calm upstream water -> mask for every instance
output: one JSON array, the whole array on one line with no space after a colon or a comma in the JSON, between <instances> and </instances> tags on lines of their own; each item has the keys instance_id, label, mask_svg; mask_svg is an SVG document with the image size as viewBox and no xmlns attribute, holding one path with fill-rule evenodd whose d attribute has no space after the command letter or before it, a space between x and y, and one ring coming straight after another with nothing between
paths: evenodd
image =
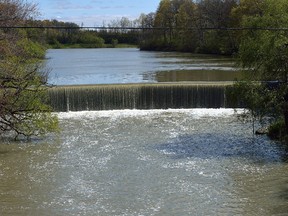
<instances>
[{"instance_id":1,"label":"calm upstream water","mask_svg":"<svg viewBox=\"0 0 288 216\"><path fill-rule=\"evenodd\" d=\"M195 55L187 53L152 52L140 51L135 48L124 48L119 49L52 49L48 51L46 56L48 60L46 65L51 69L49 82L56 85L85 84L103 84L120 83L167 82L190 81L232 81L240 77L240 73L236 71L230 58L217 56L201 55Z\"/></svg>"},{"instance_id":2,"label":"calm upstream water","mask_svg":"<svg viewBox=\"0 0 288 216\"><path fill-rule=\"evenodd\" d=\"M270 141L265 137L253 137L250 125L245 125L239 122L232 109L189 109L187 110L152 110L144 111L136 110L59 113L62 132L60 137L51 136L46 139L19 144L7 141L0 145L0 215L99 215L103 216L120 215L234 215L288 215L288 176L287 151L279 144Z\"/></svg>"}]
</instances>

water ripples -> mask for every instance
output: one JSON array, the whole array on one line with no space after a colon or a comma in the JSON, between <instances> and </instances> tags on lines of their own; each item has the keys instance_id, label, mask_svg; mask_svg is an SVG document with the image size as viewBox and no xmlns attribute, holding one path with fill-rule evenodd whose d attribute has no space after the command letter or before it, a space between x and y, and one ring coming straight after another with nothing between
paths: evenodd
<instances>
[{"instance_id":1,"label":"water ripples","mask_svg":"<svg viewBox=\"0 0 288 216\"><path fill-rule=\"evenodd\" d=\"M59 113L60 123L63 130L58 142L42 144L28 143L20 148L14 145L0 147L0 152L8 152L0 156L1 180L0 194L2 198L0 212L5 216L23 209L24 214L45 212L49 215L187 215L270 215L287 212L286 201L288 167L284 160L286 153L278 144L270 141L265 137L254 137L249 126L240 123L232 110L210 110L193 109L189 110L132 110L70 113ZM22 197L28 197L28 202L24 202ZM14 159L17 158L18 169Z\"/></svg>"}]
</instances>

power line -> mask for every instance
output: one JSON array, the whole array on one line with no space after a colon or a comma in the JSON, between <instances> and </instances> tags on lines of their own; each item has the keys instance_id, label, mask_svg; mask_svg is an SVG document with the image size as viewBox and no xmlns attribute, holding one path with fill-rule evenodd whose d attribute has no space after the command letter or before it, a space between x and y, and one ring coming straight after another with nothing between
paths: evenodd
<instances>
[{"instance_id":1,"label":"power line","mask_svg":"<svg viewBox=\"0 0 288 216\"><path fill-rule=\"evenodd\" d=\"M92 26L84 27L80 27L70 26L72 27L66 26L0 26L0 29L56 29L73 30L77 30L81 29L86 30L192 30L210 30L231 31L242 31L246 30L275 31L288 31L288 28L262 27L234 27L230 28L222 27L193 27L181 28L155 27L114 27L96 26L90 27Z\"/></svg>"}]
</instances>

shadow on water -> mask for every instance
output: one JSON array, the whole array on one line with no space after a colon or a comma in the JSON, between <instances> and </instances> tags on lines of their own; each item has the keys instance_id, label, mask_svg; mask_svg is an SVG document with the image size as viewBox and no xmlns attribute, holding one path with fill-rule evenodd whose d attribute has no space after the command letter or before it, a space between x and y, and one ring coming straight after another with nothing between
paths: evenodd
<instances>
[{"instance_id":1,"label":"shadow on water","mask_svg":"<svg viewBox=\"0 0 288 216\"><path fill-rule=\"evenodd\" d=\"M149 78L144 76L144 79L153 79L157 81L158 82L168 82L199 81L233 81L238 80L242 78L242 75L240 71L231 71L231 69L229 70L184 70L164 71L160 71L153 74L153 78Z\"/></svg>"},{"instance_id":2,"label":"shadow on water","mask_svg":"<svg viewBox=\"0 0 288 216\"><path fill-rule=\"evenodd\" d=\"M282 190L279 194L279 197L282 199L288 200L288 181L286 181L287 188L282 188ZM288 207L287 205L287 209L288 211Z\"/></svg>"},{"instance_id":3,"label":"shadow on water","mask_svg":"<svg viewBox=\"0 0 288 216\"><path fill-rule=\"evenodd\" d=\"M191 135L184 135L180 136L169 142L157 145L157 150L170 157L174 159L194 158L207 159L219 159L235 157L240 157L247 160L257 163L287 162L287 157L288 151L282 148L277 144L271 141L266 137L262 137L264 138L249 136L251 137L244 137L240 135L223 134L205 133L199 133Z\"/></svg>"}]
</instances>

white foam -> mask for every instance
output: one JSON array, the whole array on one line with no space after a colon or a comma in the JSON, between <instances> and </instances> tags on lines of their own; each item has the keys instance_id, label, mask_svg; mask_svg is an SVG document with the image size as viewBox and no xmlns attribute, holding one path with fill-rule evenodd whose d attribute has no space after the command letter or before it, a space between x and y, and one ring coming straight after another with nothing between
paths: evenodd
<instances>
[{"instance_id":1,"label":"white foam","mask_svg":"<svg viewBox=\"0 0 288 216\"><path fill-rule=\"evenodd\" d=\"M150 116L164 114L172 114L176 113L181 114L186 114L194 118L211 117L227 117L235 114L235 110L233 109L227 109L222 108L218 109L168 109L162 110L164 109L154 110L116 110L94 111L90 111L68 112L63 112L57 113L59 119L67 119L72 118L76 119L81 118L101 118L106 117L110 118L133 117L137 117ZM239 109L238 108L237 113L241 112L243 111Z\"/></svg>"}]
</instances>

